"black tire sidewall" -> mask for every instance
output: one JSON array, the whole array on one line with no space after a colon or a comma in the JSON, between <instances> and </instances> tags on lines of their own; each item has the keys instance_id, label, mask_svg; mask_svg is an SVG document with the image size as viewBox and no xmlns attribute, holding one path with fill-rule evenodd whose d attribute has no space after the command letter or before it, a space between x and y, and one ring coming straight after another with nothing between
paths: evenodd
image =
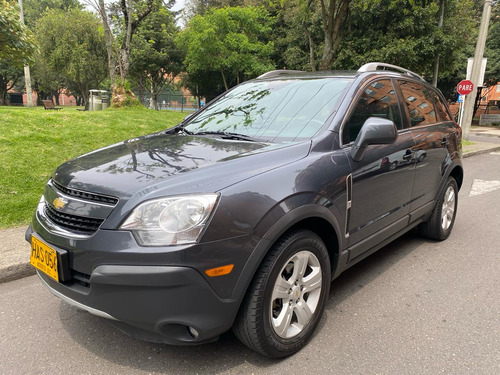
<instances>
[{"instance_id":1,"label":"black tire sidewall","mask_svg":"<svg viewBox=\"0 0 500 375\"><path fill-rule=\"evenodd\" d=\"M302 348L310 338L319 322L323 312L326 300L329 294L330 282L331 275L329 258L327 250L320 238L314 233L307 231L300 231L289 240L279 245L283 248L278 249L279 253L275 259L271 269L265 281L265 290L263 295L261 317L265 336L268 342L269 348L276 352L275 357L283 357L294 353ZM288 339L283 339L276 334L272 326L270 313L271 309L273 287L285 263L295 254L304 250L310 251L316 256L321 266L322 278L322 287L320 299L318 305L314 314L307 326L295 337Z\"/></svg>"},{"instance_id":2,"label":"black tire sidewall","mask_svg":"<svg viewBox=\"0 0 500 375\"><path fill-rule=\"evenodd\" d=\"M458 186L455 179L453 177L449 177L442 191L438 202L436 216L436 220L435 225L437 225L438 237L442 240L446 239L450 234L453 228L457 212L458 204ZM450 225L448 229L443 229L441 222L442 210L443 204L445 197L446 192L451 185L454 190L455 207L452 220Z\"/></svg>"}]
</instances>

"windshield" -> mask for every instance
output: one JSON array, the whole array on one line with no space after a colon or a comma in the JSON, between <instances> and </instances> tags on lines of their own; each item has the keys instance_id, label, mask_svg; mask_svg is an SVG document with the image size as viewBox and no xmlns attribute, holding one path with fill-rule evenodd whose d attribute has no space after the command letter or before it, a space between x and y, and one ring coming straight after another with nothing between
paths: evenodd
<instances>
[{"instance_id":1,"label":"windshield","mask_svg":"<svg viewBox=\"0 0 500 375\"><path fill-rule=\"evenodd\" d=\"M185 129L192 133L234 133L270 142L286 142L310 139L321 129L327 119L334 111L342 93L351 81L344 78L321 78L323 79L266 81L243 84L228 92L197 116L189 121Z\"/></svg>"}]
</instances>

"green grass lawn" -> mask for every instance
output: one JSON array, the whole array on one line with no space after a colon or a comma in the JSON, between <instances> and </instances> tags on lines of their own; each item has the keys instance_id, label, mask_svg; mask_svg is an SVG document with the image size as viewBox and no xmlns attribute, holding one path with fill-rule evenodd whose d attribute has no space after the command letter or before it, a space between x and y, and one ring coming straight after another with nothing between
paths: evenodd
<instances>
[{"instance_id":1,"label":"green grass lawn","mask_svg":"<svg viewBox=\"0 0 500 375\"><path fill-rule=\"evenodd\" d=\"M18 107L0 107L0 228L9 228L29 223L36 206L43 192L44 186L57 166L70 159L95 149L124 140L168 128L180 122L188 114L168 111L152 111L141 107L130 109L111 109L93 112L80 112L74 107L66 106L60 111L46 111L41 107L32 108Z\"/></svg>"}]
</instances>

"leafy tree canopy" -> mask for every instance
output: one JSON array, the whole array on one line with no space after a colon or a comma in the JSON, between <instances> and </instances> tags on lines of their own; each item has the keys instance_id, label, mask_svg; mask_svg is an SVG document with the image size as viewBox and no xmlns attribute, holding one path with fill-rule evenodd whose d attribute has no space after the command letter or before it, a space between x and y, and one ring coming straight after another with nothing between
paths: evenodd
<instances>
[{"instance_id":1,"label":"leafy tree canopy","mask_svg":"<svg viewBox=\"0 0 500 375\"><path fill-rule=\"evenodd\" d=\"M183 53L175 46L175 38L178 32L178 28L175 24L175 19L172 13L167 8L163 7L151 14L139 27L132 41L130 74L133 81L143 89L151 94L153 99L153 107L157 109L157 98L168 86L172 84L175 76L179 74L182 69Z\"/></svg>"},{"instance_id":2,"label":"leafy tree canopy","mask_svg":"<svg viewBox=\"0 0 500 375\"><path fill-rule=\"evenodd\" d=\"M106 52L102 27L98 18L94 14L73 7L67 11L55 10L50 10L44 13L43 17L37 22L36 33L39 39L40 51L39 61L43 63L45 69L55 72L63 79L68 88L84 97L87 103L89 90L97 88L102 81L107 75Z\"/></svg>"},{"instance_id":3,"label":"leafy tree canopy","mask_svg":"<svg viewBox=\"0 0 500 375\"><path fill-rule=\"evenodd\" d=\"M431 77L432 65L436 51L440 52L442 68L439 75L449 75L455 73L459 66L463 64L465 47L470 43L474 25L473 1L469 0L460 1L456 0L447 1L443 29L438 29L438 19L439 7L437 2L429 1L401 0L354 0L351 7L350 32L341 47L339 56L335 64L336 68L356 68L368 61L382 61L395 64L423 74L427 77ZM366 26L369 25L369 33Z\"/></svg>"},{"instance_id":4,"label":"leafy tree canopy","mask_svg":"<svg viewBox=\"0 0 500 375\"><path fill-rule=\"evenodd\" d=\"M488 36L486 44L485 57L488 58L486 74L485 75L485 82L489 84L494 84L500 81L500 4L496 3L492 11L492 17L490 21L490 24Z\"/></svg>"},{"instance_id":5,"label":"leafy tree canopy","mask_svg":"<svg viewBox=\"0 0 500 375\"><path fill-rule=\"evenodd\" d=\"M83 9L83 7L78 0L23 0L24 19L27 26L31 29L35 28L36 23L43 15L47 10L53 10L57 9L62 10L68 10L72 8L77 8L81 10Z\"/></svg>"},{"instance_id":6,"label":"leafy tree canopy","mask_svg":"<svg viewBox=\"0 0 500 375\"><path fill-rule=\"evenodd\" d=\"M269 70L273 69L274 65L270 58L273 51L273 44L268 38L273 21L266 10L260 7L230 7L219 9L212 9L203 16L198 15L191 19L185 30L181 32L177 40L179 46L187 51L185 62L187 73L193 74L217 72L220 74L226 91L233 82L238 83L242 80L254 77Z\"/></svg>"},{"instance_id":7,"label":"leafy tree canopy","mask_svg":"<svg viewBox=\"0 0 500 375\"><path fill-rule=\"evenodd\" d=\"M14 65L19 66L30 61L36 48L35 41L33 35L20 20L20 12L16 1L0 0L0 60L5 60Z\"/></svg>"}]
</instances>

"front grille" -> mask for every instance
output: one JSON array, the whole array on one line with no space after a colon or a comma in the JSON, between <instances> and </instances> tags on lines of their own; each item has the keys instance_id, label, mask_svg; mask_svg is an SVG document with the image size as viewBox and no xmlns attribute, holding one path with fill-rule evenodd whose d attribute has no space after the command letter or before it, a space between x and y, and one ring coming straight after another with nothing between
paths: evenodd
<instances>
[{"instance_id":1,"label":"front grille","mask_svg":"<svg viewBox=\"0 0 500 375\"><path fill-rule=\"evenodd\" d=\"M85 200L90 201L115 205L118 203L118 198L103 195L81 191L65 187L56 182L57 181L52 180L52 183L58 190L67 195Z\"/></svg>"},{"instance_id":2,"label":"front grille","mask_svg":"<svg viewBox=\"0 0 500 375\"><path fill-rule=\"evenodd\" d=\"M86 288L90 288L90 275L85 274L71 269L71 273L72 277L71 281L80 285Z\"/></svg>"},{"instance_id":3,"label":"front grille","mask_svg":"<svg viewBox=\"0 0 500 375\"><path fill-rule=\"evenodd\" d=\"M49 217L52 222L63 228L74 231L82 232L87 234L91 234L95 232L103 222L103 219L99 219L84 217L63 213L56 210L46 203L45 206L45 214Z\"/></svg>"}]
</instances>

